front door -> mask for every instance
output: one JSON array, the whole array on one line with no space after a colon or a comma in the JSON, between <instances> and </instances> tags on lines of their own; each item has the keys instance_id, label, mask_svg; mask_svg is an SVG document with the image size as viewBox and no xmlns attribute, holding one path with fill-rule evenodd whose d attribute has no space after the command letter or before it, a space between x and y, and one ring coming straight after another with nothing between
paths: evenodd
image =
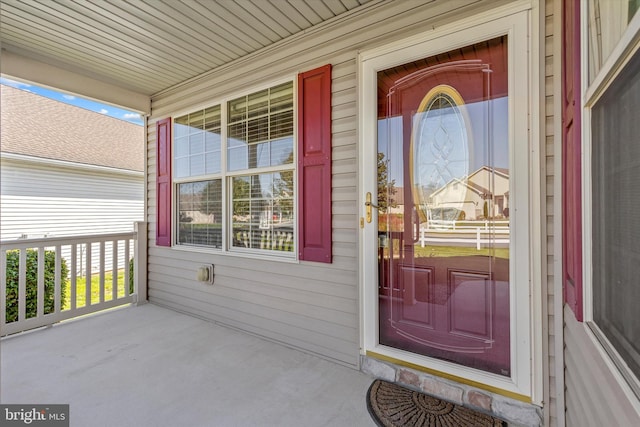
<instances>
[{"instance_id":1,"label":"front door","mask_svg":"<svg viewBox=\"0 0 640 427\"><path fill-rule=\"evenodd\" d=\"M378 278L378 327L380 344L505 376L510 376L510 233L509 204L510 181L508 76L507 39L503 36L377 72Z\"/></svg>"}]
</instances>

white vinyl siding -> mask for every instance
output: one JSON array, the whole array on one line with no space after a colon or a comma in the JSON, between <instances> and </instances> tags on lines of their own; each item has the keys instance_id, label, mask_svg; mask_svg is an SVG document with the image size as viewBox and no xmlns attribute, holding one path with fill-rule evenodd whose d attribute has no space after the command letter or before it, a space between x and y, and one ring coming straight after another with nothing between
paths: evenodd
<instances>
[{"instance_id":1,"label":"white vinyl siding","mask_svg":"<svg viewBox=\"0 0 640 427\"><path fill-rule=\"evenodd\" d=\"M36 162L3 159L0 169L0 240L104 234L133 231L135 222L144 220L144 178L141 172L93 170L83 165L75 168L69 164L64 167L48 165L40 160ZM92 251L92 264L94 272L100 267L100 248L95 244ZM118 252L120 268L127 265L122 246ZM111 271L113 258L106 255L105 260L105 271ZM64 248L62 254L69 264L71 258L69 248ZM78 257L83 257L85 248L80 246ZM105 254L111 253L111 244L107 243Z\"/></svg>"},{"instance_id":2,"label":"white vinyl siding","mask_svg":"<svg viewBox=\"0 0 640 427\"><path fill-rule=\"evenodd\" d=\"M639 408L633 406L629 397L631 392L621 386L622 377L616 374L611 362L606 361L604 352L590 335L585 324L576 321L574 314L569 308L565 306L565 338L566 344L565 353L566 411L566 426L639 426L640 422Z\"/></svg>"},{"instance_id":3,"label":"white vinyl siding","mask_svg":"<svg viewBox=\"0 0 640 427\"><path fill-rule=\"evenodd\" d=\"M358 186L357 86L356 59L359 50L418 34L435 25L463 18L507 1L450 2L440 1L425 4L417 2L386 2L370 9L275 45L230 66L214 70L191 82L155 95L152 99L152 114L148 128L148 171L149 271L149 297L152 302L244 330L353 367L359 366L360 339L359 310L359 218L361 214ZM155 125L157 120L208 105L215 100L262 88L277 80L327 64L332 63L332 232L333 260L331 264L307 262L278 262L193 250L155 247L155 146L156 142ZM212 286L196 282L194 271L203 264L215 264L215 280Z\"/></svg>"},{"instance_id":4,"label":"white vinyl siding","mask_svg":"<svg viewBox=\"0 0 640 427\"><path fill-rule=\"evenodd\" d=\"M1 196L1 220L0 227L2 240L16 239L24 235L30 238L39 238L45 236L64 236L132 231L134 222L143 220L144 179L141 173L120 174L113 172L105 172L91 171L85 168L77 169L56 167L3 159L0 170Z\"/></svg>"}]
</instances>

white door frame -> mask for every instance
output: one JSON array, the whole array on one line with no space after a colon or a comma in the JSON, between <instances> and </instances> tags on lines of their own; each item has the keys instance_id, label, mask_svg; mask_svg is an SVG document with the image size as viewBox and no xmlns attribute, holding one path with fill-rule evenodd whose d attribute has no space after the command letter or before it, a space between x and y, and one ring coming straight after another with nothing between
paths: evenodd
<instances>
[{"instance_id":1,"label":"white door frame","mask_svg":"<svg viewBox=\"0 0 640 427\"><path fill-rule=\"evenodd\" d=\"M358 64L360 206L361 210L360 251L361 348L363 354L376 355L465 380L469 383L480 383L493 390L538 404L542 402L542 383L541 266L541 250L545 237L540 235L542 215L541 207L539 98L536 94L540 94L538 50L538 20L538 2L520 1L401 41L359 53ZM379 344L377 272L377 211L373 208L373 221L367 224L364 204L366 192L377 194L377 134L377 71L504 35L508 36L509 92L509 134L511 181L510 185L511 227L510 287L511 349L512 377L496 375L444 361L425 357Z\"/></svg>"}]
</instances>

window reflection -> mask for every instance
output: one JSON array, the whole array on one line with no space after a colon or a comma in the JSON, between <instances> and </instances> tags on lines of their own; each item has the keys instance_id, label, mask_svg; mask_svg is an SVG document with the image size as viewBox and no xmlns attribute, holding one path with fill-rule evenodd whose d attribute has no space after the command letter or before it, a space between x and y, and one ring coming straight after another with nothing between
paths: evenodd
<instances>
[{"instance_id":1,"label":"window reflection","mask_svg":"<svg viewBox=\"0 0 640 427\"><path fill-rule=\"evenodd\" d=\"M220 127L221 119L221 106L216 106L178 117L174 121L174 177L179 178L201 176L207 174L220 173L221 145Z\"/></svg>"},{"instance_id":2,"label":"window reflection","mask_svg":"<svg viewBox=\"0 0 640 427\"><path fill-rule=\"evenodd\" d=\"M208 246L218 248L222 248L222 190L221 179L178 184L178 242L181 244L199 246Z\"/></svg>"},{"instance_id":3,"label":"window reflection","mask_svg":"<svg viewBox=\"0 0 640 427\"><path fill-rule=\"evenodd\" d=\"M506 36L436 56L378 72L378 221L379 230L378 271L380 344L506 376L510 376L510 222L509 215L510 195L507 46Z\"/></svg>"},{"instance_id":4,"label":"window reflection","mask_svg":"<svg viewBox=\"0 0 640 427\"><path fill-rule=\"evenodd\" d=\"M627 28L629 23L633 18L637 12L640 6L640 0L588 0L587 6L588 12L589 78L589 82L592 83L602 66L607 60L622 37Z\"/></svg>"},{"instance_id":5,"label":"window reflection","mask_svg":"<svg viewBox=\"0 0 640 427\"><path fill-rule=\"evenodd\" d=\"M229 169L234 171L287 164L293 162L293 84L290 82L258 92L229 101L228 108L229 123L228 128L228 153Z\"/></svg>"},{"instance_id":6,"label":"window reflection","mask_svg":"<svg viewBox=\"0 0 640 427\"><path fill-rule=\"evenodd\" d=\"M293 258L295 229L294 224L294 109L293 82L290 81L235 98L225 103L179 116L174 119L173 136L173 174L177 204L177 244L205 246L240 251L245 248L256 254L270 251L275 255ZM222 158L221 147L225 147L227 158ZM227 130L223 139L222 127ZM223 124L223 108L226 113Z\"/></svg>"},{"instance_id":7,"label":"window reflection","mask_svg":"<svg viewBox=\"0 0 640 427\"><path fill-rule=\"evenodd\" d=\"M232 241L233 247L292 252L294 248L293 234L294 226L293 183L294 176L293 171L283 171L283 172L259 174L232 178L232 203L233 207L232 222L233 237Z\"/></svg>"}]
</instances>

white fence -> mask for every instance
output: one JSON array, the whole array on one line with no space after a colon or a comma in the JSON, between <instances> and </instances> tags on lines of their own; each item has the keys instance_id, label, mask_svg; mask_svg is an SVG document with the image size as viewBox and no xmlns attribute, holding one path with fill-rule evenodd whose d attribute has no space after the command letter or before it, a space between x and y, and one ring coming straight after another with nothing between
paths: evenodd
<instances>
[{"instance_id":1,"label":"white fence","mask_svg":"<svg viewBox=\"0 0 640 427\"><path fill-rule=\"evenodd\" d=\"M422 224L420 228L419 241L422 247L428 244L449 244L466 245L475 244L477 250L490 245L500 247L504 247L508 246L510 239L509 220L464 221L430 220L426 224Z\"/></svg>"},{"instance_id":2,"label":"white fence","mask_svg":"<svg viewBox=\"0 0 640 427\"><path fill-rule=\"evenodd\" d=\"M68 319L129 303L146 301L146 222L135 223L135 232L6 241L0 242L0 335L6 335L52 324ZM134 261L134 288L130 289L129 261L132 257ZM37 286L27 285L28 277L32 280L35 275ZM7 268L10 262L12 266L17 256L17 270ZM67 267L67 275L63 277L63 262ZM96 276L97 285L92 286L92 276ZM111 271L112 278L107 283L106 275ZM118 270L123 272L122 278L118 279ZM78 295L83 288L84 295ZM97 294L92 297L92 291Z\"/></svg>"}]
</instances>

